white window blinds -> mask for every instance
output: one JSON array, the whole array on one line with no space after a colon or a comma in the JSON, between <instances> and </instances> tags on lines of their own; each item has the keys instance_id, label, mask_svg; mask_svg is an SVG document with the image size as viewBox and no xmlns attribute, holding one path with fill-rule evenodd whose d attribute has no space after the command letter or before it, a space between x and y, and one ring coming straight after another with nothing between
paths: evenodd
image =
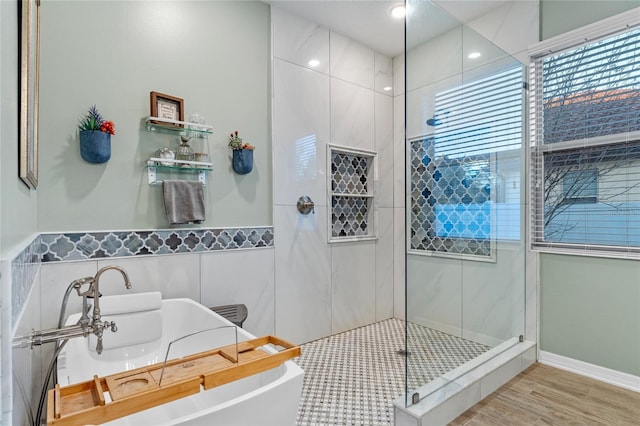
<instances>
[{"instance_id":1,"label":"white window blinds","mask_svg":"<svg viewBox=\"0 0 640 426\"><path fill-rule=\"evenodd\" d=\"M446 91L436 94L435 99L436 120L434 133L435 137L435 156L452 158L499 152L507 150L520 149L522 137L522 68L518 66L477 81Z\"/></svg>"},{"instance_id":2,"label":"white window blinds","mask_svg":"<svg viewBox=\"0 0 640 426\"><path fill-rule=\"evenodd\" d=\"M531 124L532 242L534 248L570 250L607 253L640 252L640 29L634 28L561 52L537 57L531 67L531 92L530 117Z\"/></svg>"}]
</instances>

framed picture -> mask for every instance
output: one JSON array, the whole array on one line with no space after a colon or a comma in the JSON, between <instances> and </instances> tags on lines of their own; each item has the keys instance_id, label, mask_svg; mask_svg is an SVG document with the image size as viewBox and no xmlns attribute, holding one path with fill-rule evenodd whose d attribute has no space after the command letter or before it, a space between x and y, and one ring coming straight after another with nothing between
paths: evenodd
<instances>
[{"instance_id":1,"label":"framed picture","mask_svg":"<svg viewBox=\"0 0 640 426\"><path fill-rule=\"evenodd\" d=\"M36 189L38 182L38 120L39 98L39 55L40 37L39 33L40 19L40 0L22 0L20 4L20 56L21 60L20 87L21 92L20 96L19 177L30 189Z\"/></svg>"},{"instance_id":2,"label":"framed picture","mask_svg":"<svg viewBox=\"0 0 640 426\"><path fill-rule=\"evenodd\" d=\"M151 116L167 120L180 121L184 121L184 100L180 98L152 91L150 94ZM178 127L183 127L182 124L159 121L154 121L154 123L159 124Z\"/></svg>"}]
</instances>

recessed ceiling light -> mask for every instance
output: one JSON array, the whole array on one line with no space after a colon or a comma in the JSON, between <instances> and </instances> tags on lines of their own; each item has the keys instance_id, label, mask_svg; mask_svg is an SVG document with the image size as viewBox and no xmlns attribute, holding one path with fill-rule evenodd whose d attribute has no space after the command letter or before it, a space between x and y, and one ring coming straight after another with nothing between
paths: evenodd
<instances>
[{"instance_id":1,"label":"recessed ceiling light","mask_svg":"<svg viewBox=\"0 0 640 426\"><path fill-rule=\"evenodd\" d=\"M320 63L320 61L316 59L313 59L309 61L308 64L310 67L317 67Z\"/></svg>"},{"instance_id":2,"label":"recessed ceiling light","mask_svg":"<svg viewBox=\"0 0 640 426\"><path fill-rule=\"evenodd\" d=\"M394 6L390 9L390 13L392 17L399 19L404 18L406 14L406 9L404 4L398 4Z\"/></svg>"},{"instance_id":3,"label":"recessed ceiling light","mask_svg":"<svg viewBox=\"0 0 640 426\"><path fill-rule=\"evenodd\" d=\"M479 52L471 52L468 56L469 59L476 59L480 57L481 55L481 53Z\"/></svg>"},{"instance_id":4,"label":"recessed ceiling light","mask_svg":"<svg viewBox=\"0 0 640 426\"><path fill-rule=\"evenodd\" d=\"M387 86L383 88L384 91L388 91L392 90L392 87L391 86Z\"/></svg>"}]
</instances>

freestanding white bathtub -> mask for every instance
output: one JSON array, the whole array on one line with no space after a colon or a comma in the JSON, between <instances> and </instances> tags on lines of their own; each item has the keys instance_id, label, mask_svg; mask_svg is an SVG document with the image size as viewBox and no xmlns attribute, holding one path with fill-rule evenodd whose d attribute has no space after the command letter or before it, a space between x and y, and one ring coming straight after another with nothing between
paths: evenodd
<instances>
[{"instance_id":1,"label":"freestanding white bathtub","mask_svg":"<svg viewBox=\"0 0 640 426\"><path fill-rule=\"evenodd\" d=\"M102 354L98 355L95 350L96 342L95 337L70 339L58 358L58 379L61 386L91 380L94 375L104 376L145 366L164 361L167 348L170 342L188 334L201 330L224 326L232 326L198 334L173 344L169 359L175 358L235 343L235 328L232 323L205 307L189 299L161 299L160 293L137 293L129 296L105 296L99 299L103 320L114 320L119 330L114 333L105 329ZM302 390L304 371L292 361L288 361L277 368L124 417L105 424L112 425L175 425L179 424L198 425L294 425ZM256 337L241 328L237 328L238 341L250 340ZM68 317L67 324L74 324L79 320L80 313ZM264 350L276 352L273 348L266 346Z\"/></svg>"}]
</instances>

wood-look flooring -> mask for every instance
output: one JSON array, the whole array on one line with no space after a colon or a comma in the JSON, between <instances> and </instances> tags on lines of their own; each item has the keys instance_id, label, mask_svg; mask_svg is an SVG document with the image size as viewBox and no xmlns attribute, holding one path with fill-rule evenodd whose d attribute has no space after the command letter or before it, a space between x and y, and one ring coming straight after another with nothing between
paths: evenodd
<instances>
[{"instance_id":1,"label":"wood-look flooring","mask_svg":"<svg viewBox=\"0 0 640 426\"><path fill-rule=\"evenodd\" d=\"M640 393L624 389L595 380L544 365L536 363L507 383L491 395L475 405L454 420L450 425L460 426L491 425L640 425Z\"/></svg>"}]
</instances>

